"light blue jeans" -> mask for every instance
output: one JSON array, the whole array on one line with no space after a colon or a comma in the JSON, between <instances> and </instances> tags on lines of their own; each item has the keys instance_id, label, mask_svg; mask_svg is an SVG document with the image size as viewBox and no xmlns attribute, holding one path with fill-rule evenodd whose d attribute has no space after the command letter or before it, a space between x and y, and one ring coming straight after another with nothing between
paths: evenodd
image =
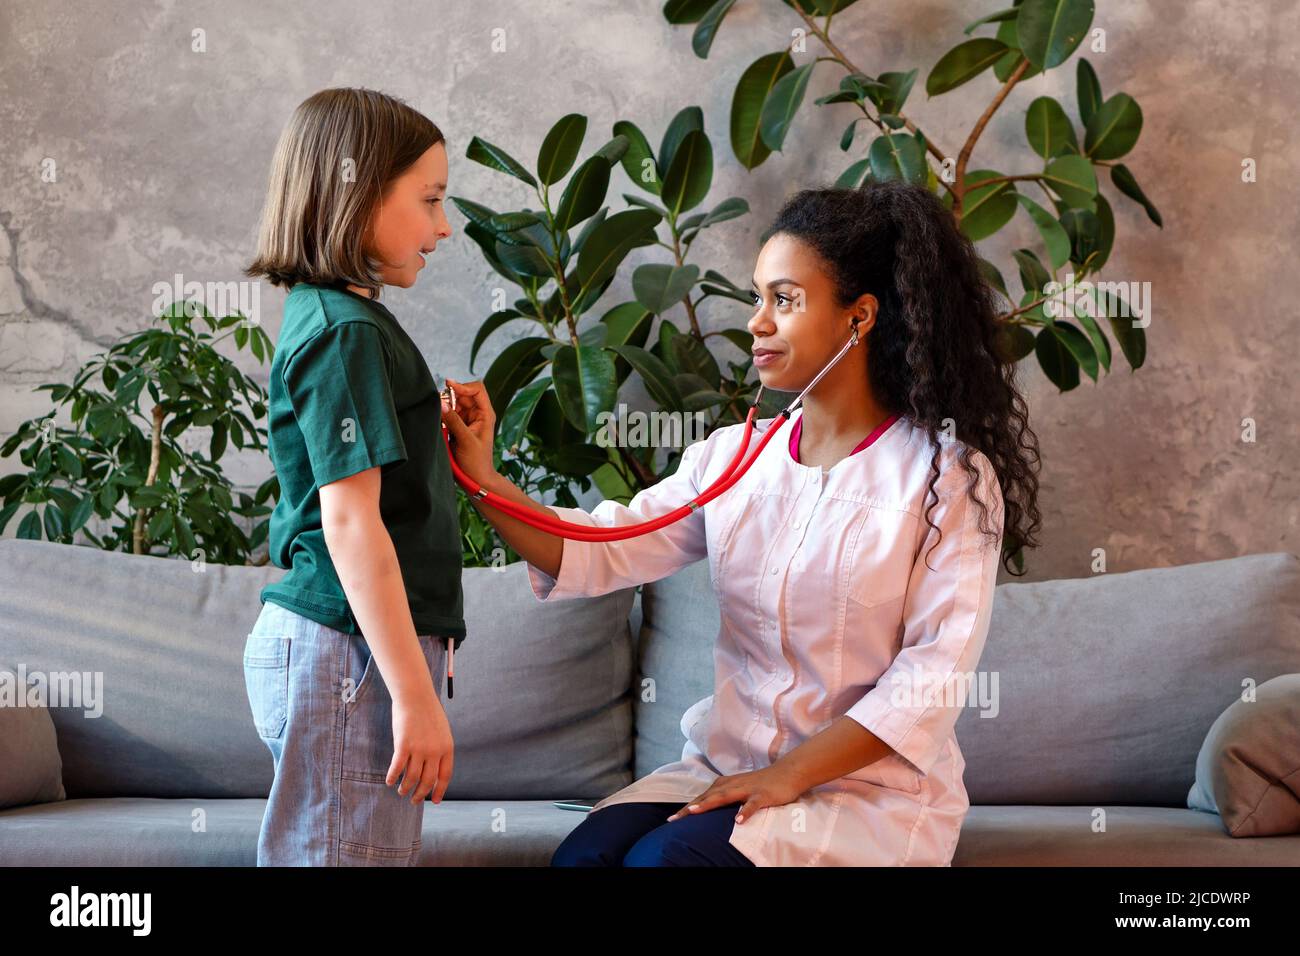
<instances>
[{"instance_id":1,"label":"light blue jeans","mask_svg":"<svg viewBox=\"0 0 1300 956\"><path fill-rule=\"evenodd\" d=\"M257 866L414 866L420 850L424 802L414 803L384 781L394 754L391 697L363 636L332 629L268 601L247 638L243 660L246 686L256 731L271 751L275 774L258 839ZM418 638L439 698L445 674L445 638L424 634Z\"/></svg>"}]
</instances>

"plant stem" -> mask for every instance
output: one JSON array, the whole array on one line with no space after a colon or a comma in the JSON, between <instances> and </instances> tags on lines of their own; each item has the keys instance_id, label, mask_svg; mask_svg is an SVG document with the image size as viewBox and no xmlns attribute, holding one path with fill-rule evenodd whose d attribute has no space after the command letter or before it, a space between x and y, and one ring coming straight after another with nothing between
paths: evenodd
<instances>
[{"instance_id":1,"label":"plant stem","mask_svg":"<svg viewBox=\"0 0 1300 956\"><path fill-rule=\"evenodd\" d=\"M152 433L150 463L145 485L146 488L155 484L160 460L162 423L165 415L161 405L155 405L152 411ZM151 509L143 508L136 513L133 529L133 554L143 554L145 519Z\"/></svg>"},{"instance_id":2,"label":"plant stem","mask_svg":"<svg viewBox=\"0 0 1300 956\"><path fill-rule=\"evenodd\" d=\"M952 212L960 224L962 215L962 205L966 191L965 172L970 156L979 137L996 111L1012 89L1028 69L1029 61L1022 55L1020 63L1012 73L977 122L959 154L955 170L955 186Z\"/></svg>"},{"instance_id":3,"label":"plant stem","mask_svg":"<svg viewBox=\"0 0 1300 956\"><path fill-rule=\"evenodd\" d=\"M846 68L849 72L865 76L870 75L852 63L830 39L827 31L817 25L813 19L802 9L801 0L791 0L792 7L803 20L811 31L833 55L833 58ZM926 148L942 163L946 162L946 156L934 143L930 136L923 134L926 144ZM901 112L896 114L903 121L906 128L914 133L920 133L919 128ZM831 18L827 17L827 27ZM940 176L940 183L944 181Z\"/></svg>"}]
</instances>

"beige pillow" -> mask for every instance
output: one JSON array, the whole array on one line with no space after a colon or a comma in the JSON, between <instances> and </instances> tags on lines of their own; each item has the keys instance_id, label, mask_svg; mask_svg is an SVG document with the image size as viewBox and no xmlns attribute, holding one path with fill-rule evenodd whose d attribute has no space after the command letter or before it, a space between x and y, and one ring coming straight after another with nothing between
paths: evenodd
<instances>
[{"instance_id":1,"label":"beige pillow","mask_svg":"<svg viewBox=\"0 0 1300 956\"><path fill-rule=\"evenodd\" d=\"M1195 781L1188 795L1189 808L1218 813L1228 833L1235 838L1300 833L1300 674L1285 674L1258 685L1254 701L1235 700L1213 723L1198 753Z\"/></svg>"},{"instance_id":2,"label":"beige pillow","mask_svg":"<svg viewBox=\"0 0 1300 956\"><path fill-rule=\"evenodd\" d=\"M54 724L44 703L28 705L28 688L20 682L20 670L0 663L0 769L0 809L67 799L61 776L62 767Z\"/></svg>"}]
</instances>

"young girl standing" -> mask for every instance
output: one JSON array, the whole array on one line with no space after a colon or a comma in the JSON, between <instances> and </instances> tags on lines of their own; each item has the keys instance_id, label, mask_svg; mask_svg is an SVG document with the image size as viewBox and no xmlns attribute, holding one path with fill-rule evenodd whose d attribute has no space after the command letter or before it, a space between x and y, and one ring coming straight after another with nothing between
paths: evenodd
<instances>
[{"instance_id":1,"label":"young girl standing","mask_svg":"<svg viewBox=\"0 0 1300 956\"><path fill-rule=\"evenodd\" d=\"M452 234L443 210L448 166L443 134L431 121L392 97L364 89L327 89L302 102L281 135L274 157L255 259L245 272L289 289L269 384L270 451L281 493L270 522L269 555L288 574L261 590L262 611L246 641L243 669L256 729L272 753L275 775L258 840L257 865L413 865L420 849L424 800L440 802L453 772L453 737L439 697L448 654L464 637L460 537L455 491L440 427L441 401L433 378L414 342L378 297L383 285L411 287L437 243Z\"/></svg>"},{"instance_id":2,"label":"young girl standing","mask_svg":"<svg viewBox=\"0 0 1300 956\"><path fill-rule=\"evenodd\" d=\"M714 646L714 691L682 716L683 756L602 800L557 849L552 863L561 866L948 865L969 803L962 780L964 761L952 731L987 635L999 557L1009 562L1012 541L1034 547L1037 447L1010 365L999 354L995 299L982 279L976 254L940 201L923 187L885 181L857 189L807 189L790 198L769 230L752 278L754 362L763 386L795 395L854 337L860 343L819 380L789 426L730 490L661 531L610 543L555 538L484 504L478 506L529 564L530 585L542 601L592 596L657 580L707 556L722 621ZM674 473L624 504L604 500L593 510L542 507L492 470L493 414L480 383L457 386L458 410L446 416L459 465L487 489L562 519L598 528L634 524L674 511L715 482L738 452L745 425L723 427L685 449ZM779 419L755 422L764 431Z\"/></svg>"}]
</instances>

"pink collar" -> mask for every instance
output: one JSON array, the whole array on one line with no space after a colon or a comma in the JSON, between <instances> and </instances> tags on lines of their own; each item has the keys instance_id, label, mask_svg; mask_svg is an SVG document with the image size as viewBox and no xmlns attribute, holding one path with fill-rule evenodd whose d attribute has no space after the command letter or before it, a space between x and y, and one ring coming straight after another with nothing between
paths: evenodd
<instances>
[{"instance_id":1,"label":"pink collar","mask_svg":"<svg viewBox=\"0 0 1300 956\"><path fill-rule=\"evenodd\" d=\"M854 454L868 447L900 417L897 412L886 418L860 443L849 453ZM800 462L798 451L803 416L801 414L793 429L789 444L790 456L796 463Z\"/></svg>"}]
</instances>

